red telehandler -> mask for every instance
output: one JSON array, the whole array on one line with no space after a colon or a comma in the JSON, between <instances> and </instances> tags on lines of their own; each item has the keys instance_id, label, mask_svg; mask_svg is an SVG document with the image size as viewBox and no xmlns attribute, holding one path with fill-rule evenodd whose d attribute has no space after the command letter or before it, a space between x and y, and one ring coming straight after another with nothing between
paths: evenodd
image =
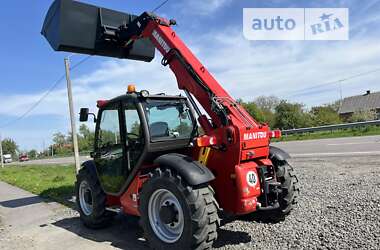
<instances>
[{"instance_id":1,"label":"red telehandler","mask_svg":"<svg viewBox=\"0 0 380 250\"><path fill-rule=\"evenodd\" d=\"M196 58L171 27L177 22L159 17L152 13L145 12L139 16L131 15L70 0L56 0L47 13L42 32L55 50L147 61L152 61L156 48L163 56L161 63L171 69L176 77L179 89L183 90L186 96L170 96L163 93L151 94L145 90L137 92L133 85L128 86L127 93L112 99L97 101L98 115L90 113L88 108L81 108L79 121L87 121L89 116L93 114L96 125L93 160L84 162L77 176L76 189L76 199L81 219L87 227L99 228L108 224L117 210L140 217L140 224L152 248L157 249L210 249L216 238L221 215L242 215L254 213L259 217L274 220L281 220L290 212L298 194L297 179L287 161L289 155L280 149L269 145L270 138L282 136L279 130L271 131L267 124L258 123L231 97L213 77L202 63ZM207 114L203 114L197 104L202 106Z\"/></svg>"}]
</instances>

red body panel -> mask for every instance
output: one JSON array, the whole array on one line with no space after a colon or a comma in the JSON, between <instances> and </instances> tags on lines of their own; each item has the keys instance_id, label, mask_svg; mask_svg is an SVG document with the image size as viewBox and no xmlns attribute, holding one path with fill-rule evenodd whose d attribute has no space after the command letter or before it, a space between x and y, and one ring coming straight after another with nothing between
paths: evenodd
<instances>
[{"instance_id":1,"label":"red body panel","mask_svg":"<svg viewBox=\"0 0 380 250\"><path fill-rule=\"evenodd\" d=\"M260 183L257 171L257 166L258 166L255 162L249 161L251 162L244 163L240 165L235 166L236 180L236 186L238 187L237 192L235 204L235 214L245 214L256 210L257 198L261 193ZM247 178L254 175L254 183L248 182ZM250 175L247 174L250 173Z\"/></svg>"},{"instance_id":2,"label":"red body panel","mask_svg":"<svg viewBox=\"0 0 380 250\"><path fill-rule=\"evenodd\" d=\"M123 210L124 213L137 216L141 216L138 210L139 200L139 193L143 184L148 178L146 175L142 176L139 174L137 174L135 179L132 182L127 190L120 198L120 202L122 206Z\"/></svg>"},{"instance_id":3,"label":"red body panel","mask_svg":"<svg viewBox=\"0 0 380 250\"><path fill-rule=\"evenodd\" d=\"M111 207L115 206L119 206L121 205L120 201L120 197L115 196L111 195L107 195L107 202L106 200L107 206Z\"/></svg>"}]
</instances>

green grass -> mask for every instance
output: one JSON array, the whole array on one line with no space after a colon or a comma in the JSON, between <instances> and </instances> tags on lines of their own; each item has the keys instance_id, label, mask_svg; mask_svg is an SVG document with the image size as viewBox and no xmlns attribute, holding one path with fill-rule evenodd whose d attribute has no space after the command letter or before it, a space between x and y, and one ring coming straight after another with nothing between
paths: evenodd
<instances>
[{"instance_id":1,"label":"green grass","mask_svg":"<svg viewBox=\"0 0 380 250\"><path fill-rule=\"evenodd\" d=\"M42 166L37 165L35 166L10 166L0 169L0 180L28 191L41 196L42 197L56 201L68 206L73 206L73 204L67 200L71 199L74 192L75 174L75 170L74 166Z\"/></svg>"},{"instance_id":2,"label":"green grass","mask_svg":"<svg viewBox=\"0 0 380 250\"><path fill-rule=\"evenodd\" d=\"M305 140L316 139L333 138L346 137L359 136L380 135L380 126L369 126L365 127L362 127L350 129L334 130L330 131L316 132L312 133L308 133L289 135L287 136L283 135L280 139L274 140L272 141L284 141Z\"/></svg>"}]
</instances>

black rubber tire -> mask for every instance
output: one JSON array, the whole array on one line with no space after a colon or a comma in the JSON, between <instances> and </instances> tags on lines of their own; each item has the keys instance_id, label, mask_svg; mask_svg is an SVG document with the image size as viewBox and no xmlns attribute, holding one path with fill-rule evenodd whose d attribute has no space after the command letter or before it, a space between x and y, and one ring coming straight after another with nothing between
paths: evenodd
<instances>
[{"instance_id":1,"label":"black rubber tire","mask_svg":"<svg viewBox=\"0 0 380 250\"><path fill-rule=\"evenodd\" d=\"M77 208L80 214L80 218L84 225L90 228L97 229L106 227L110 223L112 219L116 214L112 212L106 210L106 195L103 191L97 177L90 173L86 168L82 168L77 175L77 179L75 187L76 201ZM79 193L79 186L82 181L87 181L91 190L92 196L93 210L91 214L87 215L83 212L80 204Z\"/></svg>"},{"instance_id":2,"label":"black rubber tire","mask_svg":"<svg viewBox=\"0 0 380 250\"><path fill-rule=\"evenodd\" d=\"M279 196L278 199L280 207L275 210L266 211L262 211L257 215L262 216L262 219L267 221L276 222L284 220L286 216L290 213L296 203L297 197L299 193L298 179L294 173L294 171L287 161L283 161L273 160L273 162L276 171L277 181L281 183Z\"/></svg>"},{"instance_id":3,"label":"black rubber tire","mask_svg":"<svg viewBox=\"0 0 380 250\"><path fill-rule=\"evenodd\" d=\"M173 170L162 168L157 168L151 173L151 177L143 186L140 196L140 203L139 210L141 215L140 224L144 231L144 235L153 249L163 250L161 249L211 249L213 243L217 237L217 229L219 225L218 206L211 188L206 184L200 187L191 187L177 174ZM151 227L148 216L148 206L150 198L153 192L158 189L165 189L173 193L178 200L183 210L184 216L184 229L180 238L175 243L167 243L160 240L156 235Z\"/></svg>"}]
</instances>

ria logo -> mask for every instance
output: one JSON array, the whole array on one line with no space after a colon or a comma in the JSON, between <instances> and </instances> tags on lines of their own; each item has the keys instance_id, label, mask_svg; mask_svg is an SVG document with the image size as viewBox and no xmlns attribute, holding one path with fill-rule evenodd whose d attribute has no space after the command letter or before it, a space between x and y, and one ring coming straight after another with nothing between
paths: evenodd
<instances>
[{"instance_id":1,"label":"ria logo","mask_svg":"<svg viewBox=\"0 0 380 250\"><path fill-rule=\"evenodd\" d=\"M259 139L263 139L267 137L267 132L252 132L250 133L244 133L243 137L245 141L246 140Z\"/></svg>"},{"instance_id":2,"label":"ria logo","mask_svg":"<svg viewBox=\"0 0 380 250\"><path fill-rule=\"evenodd\" d=\"M153 30L152 35L159 44L163 49L167 54L170 50L170 48L163 38L162 38L156 30Z\"/></svg>"},{"instance_id":3,"label":"ria logo","mask_svg":"<svg viewBox=\"0 0 380 250\"><path fill-rule=\"evenodd\" d=\"M319 33L329 32L337 30L343 28L344 26L340 19L338 17L334 17L334 14L329 14L323 13L320 17L321 22L310 25L312 32L313 35L315 35Z\"/></svg>"}]
</instances>

